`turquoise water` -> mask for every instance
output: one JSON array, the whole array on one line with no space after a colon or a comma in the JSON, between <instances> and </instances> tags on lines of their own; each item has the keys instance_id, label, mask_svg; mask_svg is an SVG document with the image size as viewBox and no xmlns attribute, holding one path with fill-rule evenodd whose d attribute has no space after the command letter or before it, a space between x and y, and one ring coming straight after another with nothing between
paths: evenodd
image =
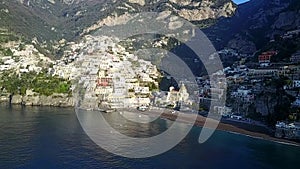
<instances>
[{"instance_id":1,"label":"turquoise water","mask_svg":"<svg viewBox=\"0 0 300 169\"><path fill-rule=\"evenodd\" d=\"M28 108L0 106L0 169L27 168L60 169L70 168L74 169L91 168L132 168L143 169L164 168L219 169L233 169L237 168L250 169L254 168L257 169L263 168L268 169L274 168L283 169L293 168L300 165L300 147L296 147L252 138L244 136L218 131L213 136L209 141L203 144L198 144L197 139L202 128L194 127L188 136L177 146L164 154L155 157L144 159L128 159L110 154L93 143L83 131L76 117L75 112L71 109L49 108ZM165 131L170 122L163 120L159 120L150 125L141 125L137 127L133 125L122 129L123 131L127 130L137 136L153 135ZM107 114L108 118L113 116L113 114Z\"/></svg>"}]
</instances>

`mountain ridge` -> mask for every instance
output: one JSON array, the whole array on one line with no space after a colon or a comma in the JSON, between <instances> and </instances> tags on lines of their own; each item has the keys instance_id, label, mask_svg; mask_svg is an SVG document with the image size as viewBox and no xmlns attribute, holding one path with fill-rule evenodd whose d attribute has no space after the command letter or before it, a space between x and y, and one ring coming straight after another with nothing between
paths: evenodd
<instances>
[{"instance_id":1,"label":"mountain ridge","mask_svg":"<svg viewBox=\"0 0 300 169\"><path fill-rule=\"evenodd\" d=\"M283 35L287 31L295 29L300 26L300 11L299 4L297 8L298 0L253 0L239 5L237 10L234 16L230 18L222 18L213 26L203 30L209 37L213 42L217 49L221 49L225 47L233 48L242 53L248 54L252 54L256 52L256 50L261 48L268 42L278 35Z\"/></svg>"},{"instance_id":2,"label":"mountain ridge","mask_svg":"<svg viewBox=\"0 0 300 169\"><path fill-rule=\"evenodd\" d=\"M192 21L197 21L211 18L216 19L220 17L228 17L233 15L236 5L230 0L158 0L154 1L148 0L137 0L115 1L93 0L83 1L85 0L14 0L10 1L0 0L0 21L1 25L17 33L21 33L30 38L37 37L39 41L57 41L61 39L71 40L79 36L84 29L110 16L119 16L126 13L141 12L159 12L167 10L173 11L173 13ZM206 16L204 13L211 12Z\"/></svg>"}]
</instances>

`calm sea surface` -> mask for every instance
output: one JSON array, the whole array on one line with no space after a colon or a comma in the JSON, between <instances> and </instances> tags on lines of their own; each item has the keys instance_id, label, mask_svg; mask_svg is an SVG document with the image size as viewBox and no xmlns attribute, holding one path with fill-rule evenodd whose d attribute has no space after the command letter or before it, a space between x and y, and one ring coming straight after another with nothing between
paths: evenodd
<instances>
[{"instance_id":1,"label":"calm sea surface","mask_svg":"<svg viewBox=\"0 0 300 169\"><path fill-rule=\"evenodd\" d=\"M294 166L300 166L300 147L289 146L267 141L255 139L244 136L218 131L214 135L208 142L200 145L197 141L201 128L194 127L188 136L178 146L166 153L152 158L144 159L129 159L116 156L107 152L94 144L84 132L79 123L73 109L46 108L37 107L32 108L10 107L3 105L0 108L0 169L28 168L29 169L57 169L112 168L126 168L149 169L160 168L183 169L187 168L196 169L242 169L268 169L277 168L279 169L298 168ZM128 131L136 136L157 133L164 131L171 122L160 120L149 126L128 126L122 128L122 132ZM117 123L116 118L113 123Z\"/></svg>"}]
</instances>

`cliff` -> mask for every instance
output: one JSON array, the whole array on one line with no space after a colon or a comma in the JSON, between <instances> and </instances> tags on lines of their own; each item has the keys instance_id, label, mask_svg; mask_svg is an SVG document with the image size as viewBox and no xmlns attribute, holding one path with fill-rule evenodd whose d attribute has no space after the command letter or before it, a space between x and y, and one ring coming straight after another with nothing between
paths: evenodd
<instances>
[{"instance_id":1,"label":"cliff","mask_svg":"<svg viewBox=\"0 0 300 169\"><path fill-rule=\"evenodd\" d=\"M220 17L227 17L232 16L237 6L230 0L148 0L119 0L115 1L95 0L12 0L6 1L0 0L0 13L1 17L0 22L0 27L4 27L30 38L37 37L41 41L58 41L63 38L69 40L79 37L83 30L100 21L108 17L119 16L128 13L153 12L172 11L173 13L191 21L197 21L209 19L216 19Z\"/></svg>"},{"instance_id":2,"label":"cliff","mask_svg":"<svg viewBox=\"0 0 300 169\"><path fill-rule=\"evenodd\" d=\"M255 53L257 49L260 49L277 35L283 35L285 32L296 29L300 26L300 14L299 16L300 8L300 0L250 0L249 2L239 5L233 17L227 18L223 18L219 19L217 23L213 26L206 29L204 31L209 37L213 42L215 46L219 49L226 47L235 49L241 53L247 54L251 54Z\"/></svg>"},{"instance_id":3,"label":"cliff","mask_svg":"<svg viewBox=\"0 0 300 169\"><path fill-rule=\"evenodd\" d=\"M13 95L11 98L10 103L13 104L18 104L28 106L44 106L63 107L70 107L74 106L74 98L69 96L66 94L54 94L50 96L38 95L37 94L33 92L28 90L25 96L17 95Z\"/></svg>"}]
</instances>

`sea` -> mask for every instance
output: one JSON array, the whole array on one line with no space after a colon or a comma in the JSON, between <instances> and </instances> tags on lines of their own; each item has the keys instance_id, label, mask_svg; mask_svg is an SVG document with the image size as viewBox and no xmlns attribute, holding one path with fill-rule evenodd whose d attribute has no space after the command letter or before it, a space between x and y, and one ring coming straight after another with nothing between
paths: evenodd
<instances>
[{"instance_id":1,"label":"sea","mask_svg":"<svg viewBox=\"0 0 300 169\"><path fill-rule=\"evenodd\" d=\"M216 131L212 137L206 142L202 144L198 144L198 138L201 131L200 127L193 127L185 139L180 142L177 146L167 152L157 156L141 159L134 159L117 156L101 148L90 139L83 130L78 120L74 109L70 108L34 107L24 107L18 106L0 105L0 169L98 169L112 169L116 168L123 169L281 169L298 168L300 165L300 147L248 137L243 135L220 131ZM134 133L135 137L149 135L165 131L171 123L166 120L161 119L148 126L139 126L131 125L122 128L123 132ZM109 116L113 117L114 113L105 115L110 119ZM114 123L119 122L115 118Z\"/></svg>"}]
</instances>

